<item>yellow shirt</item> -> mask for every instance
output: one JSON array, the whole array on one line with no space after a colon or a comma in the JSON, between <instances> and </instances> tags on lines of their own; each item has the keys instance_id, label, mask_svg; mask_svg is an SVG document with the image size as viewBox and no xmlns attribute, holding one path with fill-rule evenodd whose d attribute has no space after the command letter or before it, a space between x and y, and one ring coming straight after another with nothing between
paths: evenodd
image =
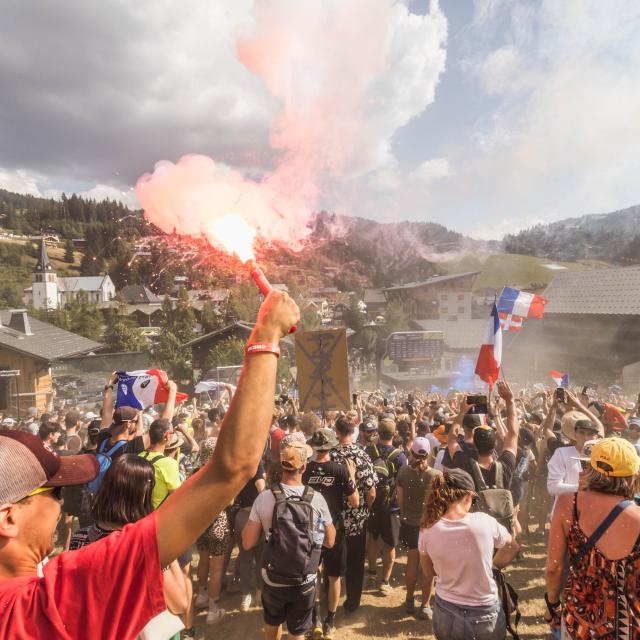
<instances>
[{"instance_id":1,"label":"yellow shirt","mask_svg":"<svg viewBox=\"0 0 640 640\"><path fill-rule=\"evenodd\" d=\"M152 494L152 505L154 510L158 508L170 493L179 487L181 483L179 475L179 468L178 463L175 459L168 457L163 457L162 453L144 451L139 454L139 456L148 460L153 463L155 476L154 488Z\"/></svg>"}]
</instances>

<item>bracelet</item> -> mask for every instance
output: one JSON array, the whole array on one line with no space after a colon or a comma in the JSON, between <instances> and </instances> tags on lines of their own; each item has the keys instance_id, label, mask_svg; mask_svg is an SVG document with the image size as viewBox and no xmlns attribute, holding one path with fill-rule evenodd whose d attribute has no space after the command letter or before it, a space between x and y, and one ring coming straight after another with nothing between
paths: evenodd
<instances>
[{"instance_id":1,"label":"bracelet","mask_svg":"<svg viewBox=\"0 0 640 640\"><path fill-rule=\"evenodd\" d=\"M114 386L112 385L105 385L104 390L105 391L110 390L108 389L113 390Z\"/></svg>"},{"instance_id":2,"label":"bracelet","mask_svg":"<svg viewBox=\"0 0 640 640\"><path fill-rule=\"evenodd\" d=\"M280 355L280 348L278 344L274 343L251 343L246 346L245 353L248 357L248 355L263 353L270 353L275 354L278 358Z\"/></svg>"},{"instance_id":3,"label":"bracelet","mask_svg":"<svg viewBox=\"0 0 640 640\"><path fill-rule=\"evenodd\" d=\"M556 611L561 604L560 600L554 603L550 602L548 598L548 595L545 591L544 598L545 602L549 613L552 617L556 615Z\"/></svg>"}]
</instances>

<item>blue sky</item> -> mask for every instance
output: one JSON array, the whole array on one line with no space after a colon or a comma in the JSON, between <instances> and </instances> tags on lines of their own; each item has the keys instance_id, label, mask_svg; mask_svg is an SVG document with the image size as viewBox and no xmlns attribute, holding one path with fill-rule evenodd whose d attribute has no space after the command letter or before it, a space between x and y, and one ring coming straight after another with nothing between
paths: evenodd
<instances>
[{"instance_id":1,"label":"blue sky","mask_svg":"<svg viewBox=\"0 0 640 640\"><path fill-rule=\"evenodd\" d=\"M175 162L185 153L202 153L214 158L217 169L257 177L304 184L292 201L300 210L324 208L384 221L430 220L477 237L494 238L534 224L587 213L610 211L640 203L640 38L640 3L635 0L429 0L284 0L254 4L252 0L196 0L186 5L141 0L134 4L106 0L98 5L65 0L40 6L0 0L0 187L54 197L62 191L121 198L135 207L134 182L160 159ZM263 55L276 29L285 47L265 62ZM246 40L262 54L248 62L238 54L238 44Z\"/></svg>"}]
</instances>

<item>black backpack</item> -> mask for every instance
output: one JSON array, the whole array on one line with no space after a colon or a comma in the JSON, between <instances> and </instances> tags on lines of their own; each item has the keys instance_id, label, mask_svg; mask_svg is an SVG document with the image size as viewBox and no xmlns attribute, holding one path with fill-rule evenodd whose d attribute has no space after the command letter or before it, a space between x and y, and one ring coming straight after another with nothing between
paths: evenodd
<instances>
[{"instance_id":1,"label":"black backpack","mask_svg":"<svg viewBox=\"0 0 640 640\"><path fill-rule=\"evenodd\" d=\"M280 484L274 484L271 488L275 501L272 522L262 559L262 565L270 582L281 585L294 586L304 584L308 575L317 573L322 546L314 542L314 530L315 516L311 502L315 491L306 485L302 495L292 495L286 496Z\"/></svg>"}]
</instances>

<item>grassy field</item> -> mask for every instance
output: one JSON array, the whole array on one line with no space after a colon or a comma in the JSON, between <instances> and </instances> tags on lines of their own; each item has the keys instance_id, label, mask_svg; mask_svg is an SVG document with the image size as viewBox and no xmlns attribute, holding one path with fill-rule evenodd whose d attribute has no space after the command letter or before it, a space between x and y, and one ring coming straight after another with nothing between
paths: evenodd
<instances>
[{"instance_id":1,"label":"grassy field","mask_svg":"<svg viewBox=\"0 0 640 640\"><path fill-rule=\"evenodd\" d=\"M401 554L395 566L392 581L395 591L390 596L381 596L375 588L366 585L360 610L346 617L340 608L337 617L337 640L363 640L367 639L382 640L392 638L396 640L420 639L429 640L433 639L430 622L418 620L406 613L403 606L405 593L403 579L406 555ZM522 617L518 630L521 640L542 640L548 637L548 627L544 622L542 616L544 609L544 566L546 554L546 540L537 539L524 546L525 560L507 569L507 579L519 594ZM240 594L223 594L220 605L227 609L227 615L219 625L208 627L205 623L205 612L200 612L196 619L197 639L234 638L252 640L262 638L262 611L257 606L248 612L239 612Z\"/></svg>"},{"instance_id":2,"label":"grassy field","mask_svg":"<svg viewBox=\"0 0 640 640\"><path fill-rule=\"evenodd\" d=\"M31 285L31 274L37 262L37 258L25 255L20 257L19 262L15 261L5 262L0 263L0 282L14 285L21 290ZM74 251L74 264L64 261L65 250L63 245L57 247L48 247L48 255L51 263L59 276L78 276L80 272L79 269L82 258L82 253L78 251ZM27 241L2 238L0 242L6 243L26 245Z\"/></svg>"},{"instance_id":3,"label":"grassy field","mask_svg":"<svg viewBox=\"0 0 640 640\"><path fill-rule=\"evenodd\" d=\"M557 275L567 270L573 271L606 267L605 263L592 261L574 262L561 262L530 256L511 254L491 254L478 252L473 254L467 254L459 260L441 263L443 271L447 273L456 273L470 271L481 271L475 282L475 289L492 288L502 288L503 286L530 287L535 284L545 286Z\"/></svg>"}]
</instances>

